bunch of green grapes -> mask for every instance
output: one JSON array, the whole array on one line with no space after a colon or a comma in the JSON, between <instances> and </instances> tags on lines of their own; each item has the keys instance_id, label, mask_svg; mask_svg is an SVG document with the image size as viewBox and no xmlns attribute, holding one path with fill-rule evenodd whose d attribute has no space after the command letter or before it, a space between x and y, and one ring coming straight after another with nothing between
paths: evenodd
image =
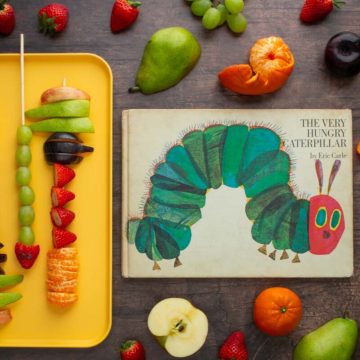
<instances>
[{"instance_id":1,"label":"bunch of green grapes","mask_svg":"<svg viewBox=\"0 0 360 360\"><path fill-rule=\"evenodd\" d=\"M244 0L224 0L223 3L218 0L186 0L191 3L191 10L194 15L202 18L202 23L205 29L212 30L222 25L226 22L231 31L235 33L240 33L244 32L247 26L247 21L245 17L242 13L244 6Z\"/></svg>"}]
</instances>

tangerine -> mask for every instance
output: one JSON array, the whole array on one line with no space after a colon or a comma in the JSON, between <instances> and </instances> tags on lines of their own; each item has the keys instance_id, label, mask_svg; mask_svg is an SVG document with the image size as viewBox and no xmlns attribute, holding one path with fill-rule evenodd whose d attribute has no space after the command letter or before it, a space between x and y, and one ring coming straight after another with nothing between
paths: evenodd
<instances>
[{"instance_id":1,"label":"tangerine","mask_svg":"<svg viewBox=\"0 0 360 360\"><path fill-rule=\"evenodd\" d=\"M225 68L218 74L219 79L223 86L230 90L243 95L260 95L273 92L279 89L285 84L292 72L295 62L294 57L290 49L280 37L271 36L271 37L258 39L251 49L249 61L250 65L246 64L233 65Z\"/></svg>"},{"instance_id":2,"label":"tangerine","mask_svg":"<svg viewBox=\"0 0 360 360\"><path fill-rule=\"evenodd\" d=\"M302 306L301 301L297 294L288 288L280 287L274 287L263 290L256 298L253 311L254 321L258 328L265 333L272 336L283 336L288 334L296 328L302 317Z\"/></svg>"}]
</instances>

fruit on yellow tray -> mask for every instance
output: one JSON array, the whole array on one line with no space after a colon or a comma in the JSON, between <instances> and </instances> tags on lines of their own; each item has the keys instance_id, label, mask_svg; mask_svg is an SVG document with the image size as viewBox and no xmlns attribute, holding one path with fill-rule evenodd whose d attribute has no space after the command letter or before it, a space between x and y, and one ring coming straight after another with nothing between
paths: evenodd
<instances>
[{"instance_id":1,"label":"fruit on yellow tray","mask_svg":"<svg viewBox=\"0 0 360 360\"><path fill-rule=\"evenodd\" d=\"M73 304L77 301L78 297L77 294L73 293L61 292L50 292L49 290L47 298L49 302L60 307L67 307Z\"/></svg>"},{"instance_id":2,"label":"fruit on yellow tray","mask_svg":"<svg viewBox=\"0 0 360 360\"><path fill-rule=\"evenodd\" d=\"M33 132L59 132L82 133L93 133L95 130L92 121L86 117L81 118L66 118L68 119L60 118L56 118L39 121L30 125L30 127Z\"/></svg>"},{"instance_id":3,"label":"fruit on yellow tray","mask_svg":"<svg viewBox=\"0 0 360 360\"><path fill-rule=\"evenodd\" d=\"M65 118L80 117L87 117L89 114L90 104L90 100L63 100L65 101L60 101L41 105L33 109L27 110L25 113L26 117L33 119L52 118L61 117Z\"/></svg>"},{"instance_id":4,"label":"fruit on yellow tray","mask_svg":"<svg viewBox=\"0 0 360 360\"><path fill-rule=\"evenodd\" d=\"M208 321L206 316L203 312L192 305L188 300L181 298L167 298L156 304L152 309L148 317L148 327L150 331L156 338L162 347L171 355L175 357L184 357L192 355L200 349L205 342L208 332Z\"/></svg>"},{"instance_id":5,"label":"fruit on yellow tray","mask_svg":"<svg viewBox=\"0 0 360 360\"><path fill-rule=\"evenodd\" d=\"M4 325L11 321L12 318L11 313L9 309L1 309L0 312L0 325Z\"/></svg>"},{"instance_id":6,"label":"fruit on yellow tray","mask_svg":"<svg viewBox=\"0 0 360 360\"><path fill-rule=\"evenodd\" d=\"M61 86L59 87L54 87L47 90L41 95L41 104L53 103L56 102L66 100L90 100L90 96L84 91L79 89L67 86Z\"/></svg>"},{"instance_id":7,"label":"fruit on yellow tray","mask_svg":"<svg viewBox=\"0 0 360 360\"><path fill-rule=\"evenodd\" d=\"M320 360L351 360L356 347L358 336L358 327L356 321L346 317L344 318L336 318L326 323L320 327L304 336L296 346L293 356L293 360L309 360L313 359Z\"/></svg>"},{"instance_id":8,"label":"fruit on yellow tray","mask_svg":"<svg viewBox=\"0 0 360 360\"><path fill-rule=\"evenodd\" d=\"M9 304L17 301L22 298L22 294L18 293L0 292L0 308L4 307Z\"/></svg>"},{"instance_id":9,"label":"fruit on yellow tray","mask_svg":"<svg viewBox=\"0 0 360 360\"><path fill-rule=\"evenodd\" d=\"M23 281L23 275L17 274L13 274L15 275L0 275L0 289L3 288L14 286Z\"/></svg>"},{"instance_id":10,"label":"fruit on yellow tray","mask_svg":"<svg viewBox=\"0 0 360 360\"><path fill-rule=\"evenodd\" d=\"M271 36L271 37L259 39L250 50L250 55L249 64L242 64L225 67L218 75L219 80L224 87L239 94L248 95L260 95L273 92L284 86L293 70L295 62L294 57L290 49L280 37Z\"/></svg>"},{"instance_id":11,"label":"fruit on yellow tray","mask_svg":"<svg viewBox=\"0 0 360 360\"><path fill-rule=\"evenodd\" d=\"M201 54L201 49L198 42L191 32L184 28L180 27L168 27L160 30L154 33L147 44L143 55L141 63L136 76L136 86L128 90L131 92L140 91L145 94L150 94L165 90L175 85L187 75L193 68L196 64Z\"/></svg>"},{"instance_id":12,"label":"fruit on yellow tray","mask_svg":"<svg viewBox=\"0 0 360 360\"><path fill-rule=\"evenodd\" d=\"M254 304L253 314L255 323L260 330L269 335L274 336L283 336L288 334L296 328L302 317L302 306L301 301L297 294L288 288L280 287L271 287L273 288L268 288L262 291L257 297Z\"/></svg>"}]
</instances>

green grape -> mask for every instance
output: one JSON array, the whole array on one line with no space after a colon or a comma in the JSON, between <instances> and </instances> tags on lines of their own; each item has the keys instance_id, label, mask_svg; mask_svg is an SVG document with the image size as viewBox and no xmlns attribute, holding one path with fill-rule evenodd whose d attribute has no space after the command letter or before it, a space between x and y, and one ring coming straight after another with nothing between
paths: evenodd
<instances>
[{"instance_id":1,"label":"green grape","mask_svg":"<svg viewBox=\"0 0 360 360\"><path fill-rule=\"evenodd\" d=\"M228 11L232 14L237 14L243 10L244 6L244 1L242 0L225 0L224 4Z\"/></svg>"},{"instance_id":2,"label":"green grape","mask_svg":"<svg viewBox=\"0 0 360 360\"><path fill-rule=\"evenodd\" d=\"M234 15L232 14L228 14L227 19L227 23L230 29L235 33L240 33L244 32L247 26L247 21L243 14L239 13Z\"/></svg>"},{"instance_id":3,"label":"green grape","mask_svg":"<svg viewBox=\"0 0 360 360\"><path fill-rule=\"evenodd\" d=\"M21 205L30 205L34 202L35 196L35 195L31 187L24 185L26 186L21 186L19 190L19 198Z\"/></svg>"},{"instance_id":4,"label":"green grape","mask_svg":"<svg viewBox=\"0 0 360 360\"><path fill-rule=\"evenodd\" d=\"M22 243L29 246L33 244L35 241L35 237L31 227L29 226L23 226L20 228L19 241Z\"/></svg>"},{"instance_id":5,"label":"green grape","mask_svg":"<svg viewBox=\"0 0 360 360\"><path fill-rule=\"evenodd\" d=\"M27 185L30 183L31 179L31 172L29 168L27 167L22 166L17 169L16 176L16 181L19 186Z\"/></svg>"},{"instance_id":6,"label":"green grape","mask_svg":"<svg viewBox=\"0 0 360 360\"><path fill-rule=\"evenodd\" d=\"M32 139L32 133L31 128L25 125L21 125L17 130L17 141L19 145L29 145Z\"/></svg>"},{"instance_id":7,"label":"green grape","mask_svg":"<svg viewBox=\"0 0 360 360\"><path fill-rule=\"evenodd\" d=\"M30 147L27 145L19 145L16 152L16 158L18 165L23 166L27 166L30 164L31 160L31 154Z\"/></svg>"},{"instance_id":8,"label":"green grape","mask_svg":"<svg viewBox=\"0 0 360 360\"><path fill-rule=\"evenodd\" d=\"M219 4L217 7L217 9L220 13L221 17L220 15L220 20L218 26L219 26L223 25L226 21L228 12L227 12L226 8L223 4Z\"/></svg>"},{"instance_id":9,"label":"green grape","mask_svg":"<svg viewBox=\"0 0 360 360\"><path fill-rule=\"evenodd\" d=\"M194 15L199 16L203 16L207 10L211 7L212 3L210 0L195 0L192 4L191 6L191 10Z\"/></svg>"},{"instance_id":10,"label":"green grape","mask_svg":"<svg viewBox=\"0 0 360 360\"><path fill-rule=\"evenodd\" d=\"M205 13L202 19L202 24L205 29L210 30L214 29L218 26L221 19L221 15L220 11L215 8L211 7Z\"/></svg>"},{"instance_id":11,"label":"green grape","mask_svg":"<svg viewBox=\"0 0 360 360\"><path fill-rule=\"evenodd\" d=\"M32 224L34 220L35 216L33 208L31 206L25 205L27 206L21 206L19 210L19 220L20 224L24 226L28 226Z\"/></svg>"}]
</instances>

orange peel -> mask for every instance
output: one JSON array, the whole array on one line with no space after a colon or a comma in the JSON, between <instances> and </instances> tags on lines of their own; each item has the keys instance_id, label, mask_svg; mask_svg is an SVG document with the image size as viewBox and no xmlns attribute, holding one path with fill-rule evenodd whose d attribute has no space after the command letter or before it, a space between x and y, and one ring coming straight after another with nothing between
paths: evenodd
<instances>
[{"instance_id":1,"label":"orange peel","mask_svg":"<svg viewBox=\"0 0 360 360\"><path fill-rule=\"evenodd\" d=\"M224 87L239 94L248 95L260 95L273 92L281 88L287 81L293 70L295 63L294 57L290 49L280 37L271 36L271 37L259 39L253 46L250 51L249 64L232 65L224 68L217 76Z\"/></svg>"}]
</instances>

